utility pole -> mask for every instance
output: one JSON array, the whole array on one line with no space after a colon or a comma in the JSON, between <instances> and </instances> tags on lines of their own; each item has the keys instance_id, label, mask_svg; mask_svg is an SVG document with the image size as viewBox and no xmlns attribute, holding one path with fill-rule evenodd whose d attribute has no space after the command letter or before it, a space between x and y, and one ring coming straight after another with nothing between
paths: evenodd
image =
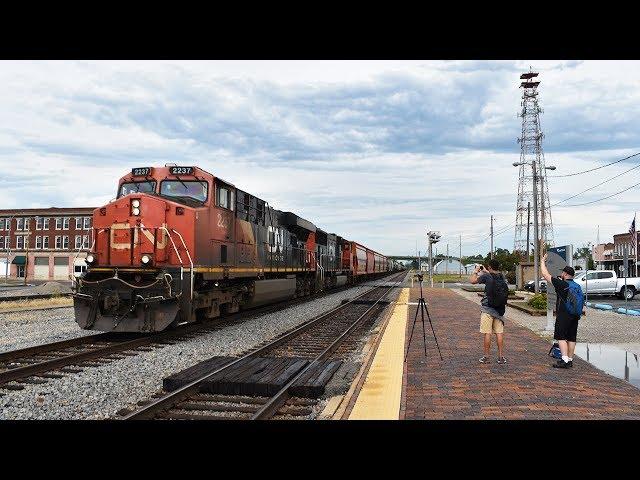
<instances>
[{"instance_id":1,"label":"utility pole","mask_svg":"<svg viewBox=\"0 0 640 480\"><path fill-rule=\"evenodd\" d=\"M462 263L461 244L461 234L459 237L459 278L463 277L462 276Z\"/></svg>"},{"instance_id":2,"label":"utility pole","mask_svg":"<svg viewBox=\"0 0 640 480\"><path fill-rule=\"evenodd\" d=\"M447 242L447 252L446 256L447 260L446 261L445 271L448 275L449 256L449 245Z\"/></svg>"},{"instance_id":3,"label":"utility pole","mask_svg":"<svg viewBox=\"0 0 640 480\"><path fill-rule=\"evenodd\" d=\"M493 232L493 216L491 215L490 231L491 243L490 247L491 249L490 254L490 258L493 259L494 257L494 252L493 237L494 239Z\"/></svg>"},{"instance_id":4,"label":"utility pole","mask_svg":"<svg viewBox=\"0 0 640 480\"><path fill-rule=\"evenodd\" d=\"M418 249L417 254L419 255L417 256L418 260L418 272L422 271L421 270L421 263L420 252Z\"/></svg>"},{"instance_id":5,"label":"utility pole","mask_svg":"<svg viewBox=\"0 0 640 480\"><path fill-rule=\"evenodd\" d=\"M530 206L531 208L530 202L528 202L527 211L527 225L526 246L526 261L529 262L529 256L530 236Z\"/></svg>"},{"instance_id":6,"label":"utility pole","mask_svg":"<svg viewBox=\"0 0 640 480\"><path fill-rule=\"evenodd\" d=\"M534 219L534 237L535 241L534 246L534 293L539 294L539 281L540 277L539 268L539 245L538 204L537 181L537 170L535 157L532 162L533 174L533 185Z\"/></svg>"}]
</instances>

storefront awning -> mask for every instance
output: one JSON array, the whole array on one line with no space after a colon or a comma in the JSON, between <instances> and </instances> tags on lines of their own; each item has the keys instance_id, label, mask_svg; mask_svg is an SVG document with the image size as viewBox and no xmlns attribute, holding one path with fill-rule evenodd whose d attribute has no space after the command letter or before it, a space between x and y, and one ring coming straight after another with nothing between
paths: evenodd
<instances>
[{"instance_id":1,"label":"storefront awning","mask_svg":"<svg viewBox=\"0 0 640 480\"><path fill-rule=\"evenodd\" d=\"M18 255L16 256L15 256L12 262L12 264L21 265L25 265L26 263L26 256L22 255Z\"/></svg>"}]
</instances>

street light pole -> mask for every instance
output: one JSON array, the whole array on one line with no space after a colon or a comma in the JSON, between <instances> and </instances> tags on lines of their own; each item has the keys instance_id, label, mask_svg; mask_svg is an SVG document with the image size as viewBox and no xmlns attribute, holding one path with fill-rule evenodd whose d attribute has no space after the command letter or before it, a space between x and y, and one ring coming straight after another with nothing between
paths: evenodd
<instances>
[{"instance_id":1,"label":"street light pole","mask_svg":"<svg viewBox=\"0 0 640 480\"><path fill-rule=\"evenodd\" d=\"M539 270L539 251L540 247L539 228L538 219L539 221L538 208L538 187L537 185L538 179L536 159L532 159L531 164L533 171L533 186L534 230L534 268L535 272L534 283L534 290L536 294L539 293L539 285L538 285L540 277ZM516 162L512 165L517 167L527 164L530 162ZM549 166L544 168L550 170L555 170L556 166Z\"/></svg>"},{"instance_id":2,"label":"street light pole","mask_svg":"<svg viewBox=\"0 0 640 480\"><path fill-rule=\"evenodd\" d=\"M539 294L539 280L540 276L539 271L539 245L538 204L537 181L537 169L535 160L532 161L533 173L533 184L534 230L534 237L535 241L534 246L534 269L535 273L534 280L534 290L535 294Z\"/></svg>"}]
</instances>

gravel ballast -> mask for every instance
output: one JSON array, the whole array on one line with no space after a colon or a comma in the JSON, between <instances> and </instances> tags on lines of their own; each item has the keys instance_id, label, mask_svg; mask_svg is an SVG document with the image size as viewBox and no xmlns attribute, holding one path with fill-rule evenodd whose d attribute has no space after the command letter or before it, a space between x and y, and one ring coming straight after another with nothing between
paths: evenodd
<instances>
[{"instance_id":1,"label":"gravel ballast","mask_svg":"<svg viewBox=\"0 0 640 480\"><path fill-rule=\"evenodd\" d=\"M369 289L372 284L385 282L381 280L323 297L276 312L255 317L241 323L227 326L219 330L185 341L114 361L99 367L87 368L82 372L51 381L45 384L26 385L24 390L6 392L0 399L0 419L103 419L117 416L116 412L124 408L135 409L137 401L146 400L162 388L162 379L187 367L216 355L237 355L339 305L343 299L351 298ZM49 335L64 335L73 336L71 330L76 329L78 335L83 334L73 320L73 313L71 309L52 310L50 315L66 315L67 321L60 320L55 328L63 332ZM3 321L3 341L24 326L20 321ZM50 320L45 322L32 321L31 328L36 331L52 330ZM22 335L21 345L26 346L30 341L25 329ZM5 349L23 348L14 342L12 346ZM43 312L33 312L37 316L43 316ZM42 336L35 344L44 342ZM11 315L27 315L22 312Z\"/></svg>"},{"instance_id":2,"label":"gravel ballast","mask_svg":"<svg viewBox=\"0 0 640 480\"><path fill-rule=\"evenodd\" d=\"M0 313L0 352L20 349L32 346L98 333L90 331L81 330L75 321L72 307L41 310L31 310L7 313Z\"/></svg>"}]
</instances>

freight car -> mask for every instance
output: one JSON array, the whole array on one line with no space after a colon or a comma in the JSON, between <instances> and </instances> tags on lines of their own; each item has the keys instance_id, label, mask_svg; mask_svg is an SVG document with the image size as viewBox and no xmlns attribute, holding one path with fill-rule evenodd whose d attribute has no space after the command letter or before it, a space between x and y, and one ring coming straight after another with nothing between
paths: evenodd
<instances>
[{"instance_id":1,"label":"freight car","mask_svg":"<svg viewBox=\"0 0 640 480\"><path fill-rule=\"evenodd\" d=\"M316 227L313 223L291 212L276 210L263 200L195 166L136 167L119 181L116 199L93 211L93 242L86 259L89 266L74 287L75 320L82 328L101 331L142 332L159 331L168 327L235 312L242 309L311 294L316 291L336 287L385 274L394 268L394 264L384 256L362 245Z\"/></svg>"}]
</instances>

